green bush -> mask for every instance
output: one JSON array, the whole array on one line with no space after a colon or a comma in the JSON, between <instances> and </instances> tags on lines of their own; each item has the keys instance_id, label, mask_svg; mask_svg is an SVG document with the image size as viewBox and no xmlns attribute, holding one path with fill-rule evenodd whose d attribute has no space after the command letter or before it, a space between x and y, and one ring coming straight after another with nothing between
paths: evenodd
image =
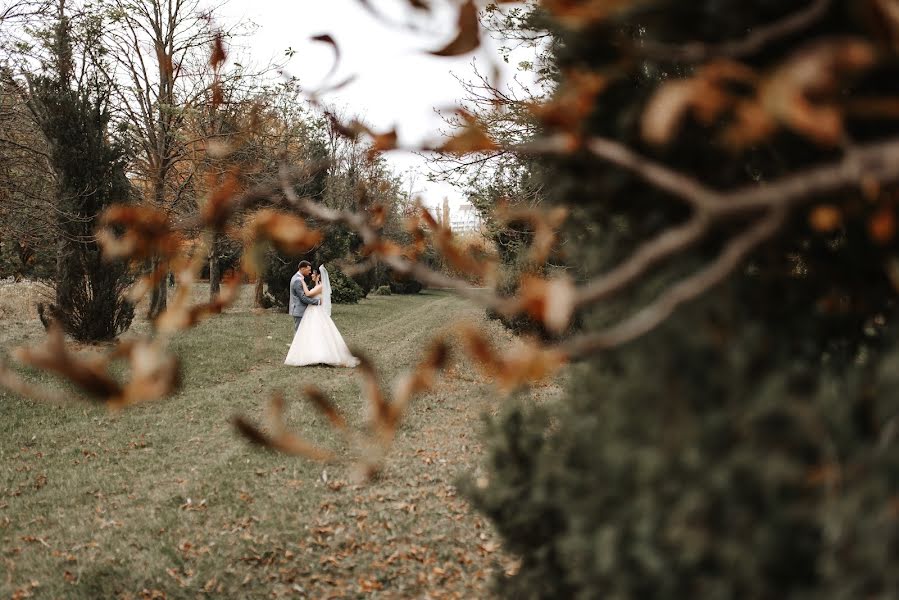
<instances>
[{"instance_id":1,"label":"green bush","mask_svg":"<svg viewBox=\"0 0 899 600\"><path fill-rule=\"evenodd\" d=\"M289 291L290 281L296 271L301 258L283 255L275 250L269 250L265 267L262 277L268 293L276 305L280 307L286 312L289 305Z\"/></svg>"},{"instance_id":2,"label":"green bush","mask_svg":"<svg viewBox=\"0 0 899 600\"><path fill-rule=\"evenodd\" d=\"M393 280L395 281L390 281L389 286L390 291L395 294L417 294L423 289L423 285L419 282L414 280L407 280L403 281L399 280Z\"/></svg>"},{"instance_id":3,"label":"green bush","mask_svg":"<svg viewBox=\"0 0 899 600\"><path fill-rule=\"evenodd\" d=\"M490 424L489 484L465 486L475 505L494 521L509 551L523 558L518 574L500 582L504 598L893 598L899 587L899 572L894 568L899 550L899 522L888 515L899 481L899 453L896 443L878 450L878 429L899 414L899 352L874 368L866 364L838 374L798 362L760 378L757 371L770 342L761 331L751 329L722 339L715 320L709 318L701 329L695 321L665 328L630 348L576 369L570 395L561 406L537 407L518 403Z\"/></svg>"},{"instance_id":4,"label":"green bush","mask_svg":"<svg viewBox=\"0 0 899 600\"><path fill-rule=\"evenodd\" d=\"M133 190L127 175L127 148L110 134L111 113L108 101L109 90L101 78L85 79L75 76L72 59L71 25L66 18L60 17L45 42L52 57L41 73L29 81L31 110L51 148L46 162L55 174L57 203L50 215L55 219L59 237L56 249L55 298L48 311L67 333L80 342L110 341L129 329L134 316L134 308L126 294L134 278L124 263L104 260L95 233L100 214L109 206L130 199Z\"/></svg>"},{"instance_id":5,"label":"green bush","mask_svg":"<svg viewBox=\"0 0 899 600\"><path fill-rule=\"evenodd\" d=\"M336 268L331 268L328 270L332 292L332 302L336 304L347 304L356 303L361 299L365 297L365 292L354 280Z\"/></svg>"},{"instance_id":6,"label":"green bush","mask_svg":"<svg viewBox=\"0 0 899 600\"><path fill-rule=\"evenodd\" d=\"M380 296L392 295L392 291L390 286L386 285L382 285L372 292L373 295Z\"/></svg>"},{"instance_id":7,"label":"green bush","mask_svg":"<svg viewBox=\"0 0 899 600\"><path fill-rule=\"evenodd\" d=\"M807 209L798 210L724 282L670 316L662 327L628 345L572 366L565 400L545 406L514 405L490 424L487 477L467 484L473 503L491 517L508 550L522 559L521 569L499 582L499 592L507 598L601 598L890 599L899 597L899 434L899 355L896 293L882 266L899 252L899 239L873 241L869 218L897 192L894 187L868 199L847 188L811 199L839 206L844 220L828 234L811 228ZM834 160L835 151L785 129L740 152L718 141L730 115L704 124L690 117L668 147L648 147L641 137L641 118L648 99L664 81L693 72L696 66L636 56L651 40L672 44L740 40L749 32L808 8L809 0L681 2L649 0L598 25L574 29L551 24L557 72L594 70L607 82L581 132L613 139L712 188L726 190L761 185ZM632 174L581 154L548 160L547 198L572 210L562 238L569 265L581 280L608 272L647 241L687 221L690 210ZM674 255L621 296L580 315L585 329L598 330L629 316L686 277L711 264L731 238L757 221L759 215L745 215L710 232L700 244ZM879 45L879 31L856 1L830 1L826 13L803 30L742 59L764 77L817 41L860 35ZM843 85L839 102L895 94L896 51L880 46L890 57L885 65ZM847 115L846 128L854 143L869 143L896 134L895 122Z\"/></svg>"}]
</instances>

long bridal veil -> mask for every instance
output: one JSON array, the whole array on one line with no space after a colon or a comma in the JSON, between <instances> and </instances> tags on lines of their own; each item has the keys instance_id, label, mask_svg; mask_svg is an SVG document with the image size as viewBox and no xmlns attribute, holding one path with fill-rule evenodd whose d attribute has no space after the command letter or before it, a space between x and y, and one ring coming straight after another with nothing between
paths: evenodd
<instances>
[{"instance_id":1,"label":"long bridal veil","mask_svg":"<svg viewBox=\"0 0 899 600\"><path fill-rule=\"evenodd\" d=\"M331 314L331 289L328 272L323 264L319 268L321 276L322 287L321 302L322 307L329 317Z\"/></svg>"}]
</instances>

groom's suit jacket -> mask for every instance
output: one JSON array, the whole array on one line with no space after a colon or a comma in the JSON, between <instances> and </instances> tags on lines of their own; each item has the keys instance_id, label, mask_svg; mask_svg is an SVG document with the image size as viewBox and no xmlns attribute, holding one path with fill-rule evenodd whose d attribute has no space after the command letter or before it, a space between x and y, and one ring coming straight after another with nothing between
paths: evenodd
<instances>
[{"instance_id":1,"label":"groom's suit jacket","mask_svg":"<svg viewBox=\"0 0 899 600\"><path fill-rule=\"evenodd\" d=\"M302 318L307 305L316 305L320 304L319 298L311 298L304 293L301 280L302 276L298 271L291 279L290 286L289 315Z\"/></svg>"}]
</instances>

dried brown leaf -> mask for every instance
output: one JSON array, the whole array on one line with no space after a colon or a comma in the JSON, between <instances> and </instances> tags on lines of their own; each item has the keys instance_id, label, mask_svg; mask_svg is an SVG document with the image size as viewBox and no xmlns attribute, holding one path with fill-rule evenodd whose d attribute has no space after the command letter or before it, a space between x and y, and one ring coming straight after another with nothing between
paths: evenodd
<instances>
[{"instance_id":1,"label":"dried brown leaf","mask_svg":"<svg viewBox=\"0 0 899 600\"><path fill-rule=\"evenodd\" d=\"M306 397L313 405L320 412L325 415L334 427L340 430L346 430L347 426L345 420L338 410L318 387L309 385L303 390Z\"/></svg>"},{"instance_id":2,"label":"dried brown leaf","mask_svg":"<svg viewBox=\"0 0 899 600\"><path fill-rule=\"evenodd\" d=\"M395 149L397 147L398 135L396 129L381 133L377 133L363 123L357 120L352 120L347 124L342 123L333 113L326 111L325 114L332 129L338 134L351 140L355 140L364 134L370 137L372 141L372 145L368 152L369 158L379 152Z\"/></svg>"},{"instance_id":3,"label":"dried brown leaf","mask_svg":"<svg viewBox=\"0 0 899 600\"><path fill-rule=\"evenodd\" d=\"M0 387L4 388L14 394L40 402L46 402L58 404L62 404L70 400L70 396L46 388L42 386L31 384L10 369L4 362L0 361Z\"/></svg>"},{"instance_id":4,"label":"dried brown leaf","mask_svg":"<svg viewBox=\"0 0 899 600\"><path fill-rule=\"evenodd\" d=\"M874 37L878 38L881 44L893 52L899 51L899 4L894 0L866 0L855 3L858 10L862 11L862 16L866 21L866 29Z\"/></svg>"},{"instance_id":5,"label":"dried brown leaf","mask_svg":"<svg viewBox=\"0 0 899 600\"><path fill-rule=\"evenodd\" d=\"M690 78L670 81L662 84L649 101L642 117L642 135L648 142L656 144L667 144L676 136L684 119L690 114L701 123L710 125L728 110L734 107L739 99L727 90L727 84L731 82L754 83L757 79L755 73L747 67L733 61L719 60L706 65Z\"/></svg>"},{"instance_id":6,"label":"dried brown leaf","mask_svg":"<svg viewBox=\"0 0 899 600\"><path fill-rule=\"evenodd\" d=\"M877 58L875 49L867 41L858 39L840 39L817 43L796 53L772 72L760 87L760 99L766 110L787 127L821 144L834 145L843 138L843 117L839 102L839 92L847 77L863 72L873 66Z\"/></svg>"},{"instance_id":7,"label":"dried brown leaf","mask_svg":"<svg viewBox=\"0 0 899 600\"><path fill-rule=\"evenodd\" d=\"M212 190L202 208L201 213L202 222L208 227L219 232L223 231L236 208L238 196L240 189L239 167L234 167L224 174L220 182L212 182Z\"/></svg>"},{"instance_id":8,"label":"dried brown leaf","mask_svg":"<svg viewBox=\"0 0 899 600\"><path fill-rule=\"evenodd\" d=\"M450 355L450 347L445 339L436 339L431 344L421 361L412 372L398 379L394 385L393 400L389 405L387 417L384 424L387 428L386 433L392 437L409 403L414 396L426 392L434 387L438 373L447 367Z\"/></svg>"},{"instance_id":9,"label":"dried brown leaf","mask_svg":"<svg viewBox=\"0 0 899 600\"><path fill-rule=\"evenodd\" d=\"M120 402L110 402L114 406L127 406L142 402L159 399L172 395L180 388L182 381L181 365L177 357L165 351L159 342L141 340L126 345L128 351L127 356L130 369L129 377L125 384L123 397Z\"/></svg>"},{"instance_id":10,"label":"dried brown leaf","mask_svg":"<svg viewBox=\"0 0 899 600\"><path fill-rule=\"evenodd\" d=\"M767 139L777 131L777 123L754 98L753 100L742 100L735 103L732 112L732 120L724 129L721 135L722 142L727 146L735 150L740 150L757 144Z\"/></svg>"},{"instance_id":11,"label":"dried brown leaf","mask_svg":"<svg viewBox=\"0 0 899 600\"><path fill-rule=\"evenodd\" d=\"M222 33L217 33L213 40L209 63L215 71L219 71L227 58L227 53Z\"/></svg>"},{"instance_id":12,"label":"dried brown leaf","mask_svg":"<svg viewBox=\"0 0 899 600\"><path fill-rule=\"evenodd\" d=\"M264 209L257 212L248 219L241 231L247 249L244 255L244 265L247 271L253 274L258 274L261 269L261 245L266 241L270 242L280 251L286 254L300 254L308 251L321 242L324 234L308 227L305 220L295 215L271 209Z\"/></svg>"},{"instance_id":13,"label":"dried brown leaf","mask_svg":"<svg viewBox=\"0 0 899 600\"><path fill-rule=\"evenodd\" d=\"M502 203L496 208L495 215L498 221L505 224L509 224L517 222L526 222L533 231L533 240L527 256L528 262L535 265L543 265L551 253L556 243L558 229L562 226L568 215L568 210L563 207L556 207L549 210L543 210L536 208L512 208L506 203Z\"/></svg>"},{"instance_id":14,"label":"dried brown leaf","mask_svg":"<svg viewBox=\"0 0 899 600\"><path fill-rule=\"evenodd\" d=\"M329 45L332 47L334 54L334 60L331 68L325 78L325 80L329 79L336 71L339 65L341 54L340 49L338 45L331 35L327 34L312 36L311 40L324 43Z\"/></svg>"},{"instance_id":15,"label":"dried brown leaf","mask_svg":"<svg viewBox=\"0 0 899 600\"><path fill-rule=\"evenodd\" d=\"M574 132L579 130L584 121L595 108L596 98L606 87L608 80L601 75L588 71L571 71L566 74L560 89L554 94L552 99L544 103L533 103L528 105L529 110L546 126L568 132Z\"/></svg>"},{"instance_id":16,"label":"dried brown leaf","mask_svg":"<svg viewBox=\"0 0 899 600\"><path fill-rule=\"evenodd\" d=\"M34 348L20 348L13 351L13 357L20 362L31 367L58 374L72 383L85 392L93 399L105 402L115 398L120 398L125 394L121 384L108 373L106 362L95 357L81 357L70 352L66 346L62 329L55 323L49 328L47 338L43 344Z\"/></svg>"},{"instance_id":17,"label":"dried brown leaf","mask_svg":"<svg viewBox=\"0 0 899 600\"><path fill-rule=\"evenodd\" d=\"M495 260L491 260L484 256L471 252L471 248L467 248L458 244L449 225L439 223L425 207L419 205L418 213L421 220L431 231L434 245L443 258L455 269L461 272L471 274L487 281L492 281L495 277L497 265Z\"/></svg>"},{"instance_id":18,"label":"dried brown leaf","mask_svg":"<svg viewBox=\"0 0 899 600\"><path fill-rule=\"evenodd\" d=\"M494 151L499 149L499 145L489 136L484 125L473 115L467 111L461 109L456 111L465 123L462 128L438 147L435 151L450 154L463 154Z\"/></svg>"},{"instance_id":19,"label":"dried brown leaf","mask_svg":"<svg viewBox=\"0 0 899 600\"><path fill-rule=\"evenodd\" d=\"M107 407L116 409L147 401L159 399L172 394L179 388L181 381L180 363L173 355L166 353L159 343L146 340L135 340L124 342L105 355L84 357L73 353L66 347L62 331L57 325L52 325L44 344L35 348L21 348L13 352L14 357L23 364L58 374L85 392L90 399L104 403ZM129 377L123 385L109 373L113 360L126 358L129 368ZM25 388L20 388L27 396L45 398L51 395L34 388L32 394Z\"/></svg>"},{"instance_id":20,"label":"dried brown leaf","mask_svg":"<svg viewBox=\"0 0 899 600\"><path fill-rule=\"evenodd\" d=\"M388 421L389 417L389 403L381 388L380 382L373 364L365 354L354 350L352 354L360 359L358 369L363 378L363 395L367 401L369 408L372 423L379 428L383 427Z\"/></svg>"},{"instance_id":21,"label":"dried brown leaf","mask_svg":"<svg viewBox=\"0 0 899 600\"><path fill-rule=\"evenodd\" d=\"M560 333L566 330L570 324L575 307L576 295L576 288L572 280L566 276L548 279L527 275L522 278L517 296L510 300L509 305L503 310L508 314L525 313L543 324L551 332Z\"/></svg>"},{"instance_id":22,"label":"dried brown leaf","mask_svg":"<svg viewBox=\"0 0 899 600\"><path fill-rule=\"evenodd\" d=\"M876 212L869 221L868 226L869 234L874 241L880 244L886 244L890 242L895 238L896 230L896 219L894 211L891 207L885 206Z\"/></svg>"},{"instance_id":23,"label":"dried brown leaf","mask_svg":"<svg viewBox=\"0 0 899 600\"><path fill-rule=\"evenodd\" d=\"M380 134L369 131L373 142L371 147L368 152L369 159L375 155L375 154L386 151L395 149L397 147L398 137L397 132L394 128L393 130Z\"/></svg>"},{"instance_id":24,"label":"dried brown leaf","mask_svg":"<svg viewBox=\"0 0 899 600\"><path fill-rule=\"evenodd\" d=\"M97 238L106 259L123 258L131 260L146 260L157 256L169 258L177 255L182 250L183 240L181 235L174 231L168 215L165 211L143 206L114 205L105 210L100 217Z\"/></svg>"},{"instance_id":25,"label":"dried brown leaf","mask_svg":"<svg viewBox=\"0 0 899 600\"><path fill-rule=\"evenodd\" d=\"M821 205L814 208L809 215L809 222L812 229L822 233L831 233L840 227L843 220L843 216L841 210L837 207L833 205Z\"/></svg>"},{"instance_id":26,"label":"dried brown leaf","mask_svg":"<svg viewBox=\"0 0 899 600\"><path fill-rule=\"evenodd\" d=\"M463 344L473 363L487 375L495 380L498 387L505 392L510 392L523 386L540 381L557 372L567 362L564 353L554 348L546 348L533 343L523 344L501 355L479 330L472 327L465 327L460 332Z\"/></svg>"},{"instance_id":27,"label":"dried brown leaf","mask_svg":"<svg viewBox=\"0 0 899 600\"><path fill-rule=\"evenodd\" d=\"M404 255L404 249L398 244L390 240L380 239L375 242L362 247L361 256L378 256L387 257Z\"/></svg>"},{"instance_id":28,"label":"dried brown leaf","mask_svg":"<svg viewBox=\"0 0 899 600\"><path fill-rule=\"evenodd\" d=\"M270 435L262 431L256 425L239 416L232 419L232 423L240 434L251 442L271 450L294 456L301 456L315 461L326 462L334 459L333 453L318 447L290 432L282 432L278 435Z\"/></svg>"},{"instance_id":29,"label":"dried brown leaf","mask_svg":"<svg viewBox=\"0 0 899 600\"><path fill-rule=\"evenodd\" d=\"M325 115L331 128L338 134L351 140L357 139L362 133L366 133L368 129L358 121L354 120L347 124L342 123L334 114L329 111L325 111Z\"/></svg>"},{"instance_id":30,"label":"dried brown leaf","mask_svg":"<svg viewBox=\"0 0 899 600\"><path fill-rule=\"evenodd\" d=\"M457 21L459 30L456 37L444 47L439 50L431 52L432 55L448 57L455 56L468 53L478 48L480 44L480 25L478 19L478 11L474 0L466 0L460 7Z\"/></svg>"},{"instance_id":31,"label":"dried brown leaf","mask_svg":"<svg viewBox=\"0 0 899 600\"><path fill-rule=\"evenodd\" d=\"M383 227L389 214L387 207L383 204L374 204L368 211L370 216L369 221L374 228L379 229Z\"/></svg>"},{"instance_id":32,"label":"dried brown leaf","mask_svg":"<svg viewBox=\"0 0 899 600\"><path fill-rule=\"evenodd\" d=\"M179 293L175 295L175 300L168 307L155 321L155 328L162 333L171 333L183 330L194 326L212 315L219 314L228 307L237 299L241 286L241 275L237 274L223 281L221 292L216 299L210 302L190 306L190 287L183 282L192 280L192 277L184 276L179 286ZM180 293L181 289L185 289L186 293Z\"/></svg>"}]
</instances>

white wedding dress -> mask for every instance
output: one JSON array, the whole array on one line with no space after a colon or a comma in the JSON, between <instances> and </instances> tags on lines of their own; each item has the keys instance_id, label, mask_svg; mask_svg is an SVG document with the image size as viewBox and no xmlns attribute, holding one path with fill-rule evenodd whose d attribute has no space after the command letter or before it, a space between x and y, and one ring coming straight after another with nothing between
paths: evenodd
<instances>
[{"instance_id":1,"label":"white wedding dress","mask_svg":"<svg viewBox=\"0 0 899 600\"><path fill-rule=\"evenodd\" d=\"M356 367L359 363L359 359L353 356L331 318L331 290L328 273L322 264L320 268L322 289L320 305L307 305L285 360L285 365L296 366L303 366L321 364L346 367Z\"/></svg>"}]
</instances>

